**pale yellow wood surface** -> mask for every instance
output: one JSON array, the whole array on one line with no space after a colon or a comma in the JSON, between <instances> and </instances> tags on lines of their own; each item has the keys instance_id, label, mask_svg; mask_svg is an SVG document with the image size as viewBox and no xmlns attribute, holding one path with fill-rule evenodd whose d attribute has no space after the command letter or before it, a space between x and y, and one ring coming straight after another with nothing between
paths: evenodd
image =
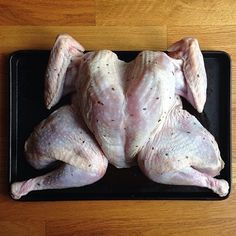
<instances>
[{"instance_id":1,"label":"pale yellow wood surface","mask_svg":"<svg viewBox=\"0 0 236 236\"><path fill-rule=\"evenodd\" d=\"M58 33L66 32L72 35L78 40L89 50L108 48L114 50L142 50L147 49L162 50L175 41L186 36L193 36L198 38L202 49L215 50L225 50L231 55L233 67L232 72L232 132L233 182L235 183L236 170L235 159L236 145L235 140L236 92L235 88L236 62L236 1L232 0L224 1L156 1L152 0L144 1L100 1L71 1L32 1L28 0L8 1L0 0L0 117L1 121L0 138L0 235L124 235L236 235L236 196L233 183L233 191L228 199L223 201L82 201L60 202L18 202L11 200L8 195L7 172L7 130L7 93L6 59L8 54L16 50L25 49L50 49Z\"/></svg>"}]
</instances>

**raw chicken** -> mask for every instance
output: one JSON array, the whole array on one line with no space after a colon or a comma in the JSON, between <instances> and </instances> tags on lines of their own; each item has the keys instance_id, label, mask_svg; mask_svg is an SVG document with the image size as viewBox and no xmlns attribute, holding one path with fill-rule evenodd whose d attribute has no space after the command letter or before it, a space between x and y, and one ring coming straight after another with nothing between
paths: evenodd
<instances>
[{"instance_id":1,"label":"raw chicken","mask_svg":"<svg viewBox=\"0 0 236 236\"><path fill-rule=\"evenodd\" d=\"M54 162L60 160L64 162L59 169L42 176L25 181L13 184L11 189L14 198L18 199L22 196L33 190L52 189L83 186L93 183L102 178L106 171L108 162L93 136L84 123L79 114L75 112L73 105L71 106L65 106L52 113L49 117L38 125L25 144L25 150L27 159L32 166L37 169L45 168Z\"/></svg>"},{"instance_id":2,"label":"raw chicken","mask_svg":"<svg viewBox=\"0 0 236 236\"><path fill-rule=\"evenodd\" d=\"M30 191L44 189L78 187L93 183L101 178L105 174L108 162L118 168L126 168L138 164L145 175L157 183L183 185L192 185L206 187L223 197L228 194L229 186L226 181L214 178L224 167L217 144L214 138L195 118L182 108L180 96L185 97L199 112L203 111L206 98L207 79L202 55L197 40L192 38L186 38L172 45L168 50L168 55L162 52L144 51L139 54L136 59L128 63L119 60L116 54L108 50L93 52L83 53L84 49L81 45L68 35L60 35L57 39L51 53L45 80L45 103L48 108L54 106L64 94L72 93L72 105L60 108L37 126L26 142L25 151L27 159L32 166L38 169L46 167L57 160L64 162L60 168L48 174L25 181L11 184L11 193L16 200Z\"/></svg>"},{"instance_id":3,"label":"raw chicken","mask_svg":"<svg viewBox=\"0 0 236 236\"><path fill-rule=\"evenodd\" d=\"M170 111L165 121L163 122L162 127L138 154L139 166L148 177L154 181L159 183L181 185L194 185L204 187L208 187L221 196L225 196L228 190L228 183L224 180L215 179L213 177L217 176L224 167L224 163L221 158L217 144L214 138L200 123L197 119L186 111L182 109L182 105L179 99L177 99L175 104Z\"/></svg>"}]
</instances>

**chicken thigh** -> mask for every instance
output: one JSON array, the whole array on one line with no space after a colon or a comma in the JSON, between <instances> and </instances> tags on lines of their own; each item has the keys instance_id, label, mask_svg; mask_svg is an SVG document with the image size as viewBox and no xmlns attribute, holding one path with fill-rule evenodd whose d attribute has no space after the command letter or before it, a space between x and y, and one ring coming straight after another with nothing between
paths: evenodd
<instances>
[{"instance_id":1,"label":"chicken thigh","mask_svg":"<svg viewBox=\"0 0 236 236\"><path fill-rule=\"evenodd\" d=\"M186 111L182 109L182 105L177 96L175 104L170 111L165 121L163 122L162 127L139 153L138 156L139 166L148 177L154 181L163 184L186 185L192 185L206 187L213 190L213 191L221 196L225 196L228 192L229 188L228 183L224 180L217 179L212 177L217 176L224 167L224 163L221 158L217 143L214 138L200 123L197 119Z\"/></svg>"},{"instance_id":2,"label":"chicken thigh","mask_svg":"<svg viewBox=\"0 0 236 236\"><path fill-rule=\"evenodd\" d=\"M93 183L102 178L106 171L108 162L93 136L85 125L79 114L75 112L73 106L64 106L59 109L50 115L47 119L42 121L35 129L28 139L25 144L25 151L27 160L34 168L39 169L45 168L55 161L64 161L61 167L45 175L30 179L25 181L13 183L11 186L11 193L13 198L18 199L33 190L70 188L73 187L79 187Z\"/></svg>"},{"instance_id":3,"label":"chicken thigh","mask_svg":"<svg viewBox=\"0 0 236 236\"><path fill-rule=\"evenodd\" d=\"M212 135L192 116L182 109L180 96L184 97L201 113L205 105L207 82L203 59L197 40L190 38L186 38L172 45L168 50L168 55L162 52L144 51L139 54L136 59L128 63L119 60L116 54L108 50L83 53L85 48L68 35L60 35L57 39L51 52L45 79L45 103L49 109L57 103L64 94L72 93L71 105L60 108L39 124L25 143L26 156L30 164L37 169L44 168L57 160L63 163L60 168L45 175L21 182L13 183L11 187L12 196L17 199L31 191L44 189L78 187L92 183L100 179L105 174L108 162L118 168L126 168L138 164L146 176L157 183L192 185L208 187L221 196L225 196L228 192L228 182L214 178L224 166L218 147Z\"/></svg>"}]
</instances>

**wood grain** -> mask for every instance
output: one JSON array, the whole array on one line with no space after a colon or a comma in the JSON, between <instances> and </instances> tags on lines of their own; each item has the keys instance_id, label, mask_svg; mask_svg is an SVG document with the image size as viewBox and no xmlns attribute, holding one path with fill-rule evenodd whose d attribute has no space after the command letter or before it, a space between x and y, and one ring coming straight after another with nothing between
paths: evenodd
<instances>
[{"instance_id":1,"label":"wood grain","mask_svg":"<svg viewBox=\"0 0 236 236\"><path fill-rule=\"evenodd\" d=\"M30 235L37 236L41 236L45 235L45 222L41 221L17 221L13 223L14 222L8 221L0 221L0 235L5 236L12 236L16 235L25 236L32 236Z\"/></svg>"},{"instance_id":2,"label":"wood grain","mask_svg":"<svg viewBox=\"0 0 236 236\"><path fill-rule=\"evenodd\" d=\"M0 26L0 51L6 53L21 49L50 49L55 41L55 37L60 33L67 33L71 35L75 38L88 50L108 49L115 50L137 50L154 49L162 50L166 48L167 34L166 26L134 27L125 27L119 26L115 27L103 26L65 26L67 27L53 26L46 27L38 26L14 26L12 27Z\"/></svg>"},{"instance_id":3,"label":"wood grain","mask_svg":"<svg viewBox=\"0 0 236 236\"><path fill-rule=\"evenodd\" d=\"M71 25L75 26L80 25L95 25L96 15L95 0L81 0L77 1L73 0L62 1L46 0L48 1L28 0L14 0L10 1L0 0L0 25Z\"/></svg>"},{"instance_id":4,"label":"wood grain","mask_svg":"<svg viewBox=\"0 0 236 236\"><path fill-rule=\"evenodd\" d=\"M221 1L217 0L210 1L200 0L186 1L166 0L162 1L150 0L146 1L138 0L97 0L97 14L96 21L97 25L133 25L140 26L149 25L191 25L231 25L236 21L236 17L235 13L236 9L236 1L232 0Z\"/></svg>"},{"instance_id":5,"label":"wood grain","mask_svg":"<svg viewBox=\"0 0 236 236\"><path fill-rule=\"evenodd\" d=\"M234 221L235 220L226 218L222 223L226 226L226 230L221 227L218 223L220 219L210 219L206 225L205 219L190 219L186 221L180 220L160 222L152 218L136 218L130 219L128 225L126 219L101 219L99 220L95 219L77 221L75 220L66 221L62 220L55 223L55 221L51 221L47 222L46 231L46 235L57 236L82 235L88 235L92 236L101 235L136 235L143 236L147 235L174 236L180 236L191 235L192 230L194 227L194 236L196 235L203 236L207 231L207 235L212 236L219 235L223 236L234 235L235 230ZM69 230L65 233L64 227Z\"/></svg>"},{"instance_id":6,"label":"wood grain","mask_svg":"<svg viewBox=\"0 0 236 236\"><path fill-rule=\"evenodd\" d=\"M104 221L114 221L120 219L127 222L127 227L130 225L135 225L135 220L154 221L157 223L165 223L178 221L184 222L195 221L205 219L206 223L211 219L219 219L219 222L225 219L235 220L235 207L236 201L233 194L229 199L222 201L143 201L93 201L49 202L36 202L32 203L28 202L19 202L10 200L6 193L2 193L0 205L0 209L7 209L7 211L2 211L0 215L0 221L21 221L22 217L26 220L36 221L42 219L48 222L49 221L55 222L61 219L66 221L75 220L78 222L86 220L89 221L93 220ZM144 227L146 225L140 224Z\"/></svg>"},{"instance_id":7,"label":"wood grain","mask_svg":"<svg viewBox=\"0 0 236 236\"><path fill-rule=\"evenodd\" d=\"M131 235L228 235L234 235L236 230L236 196L235 192L236 174L236 162L235 158L236 150L235 122L236 116L236 88L235 84L236 68L236 4L235 0L215 1L207 1L199 0L189 1L181 0L177 1L171 0L160 1L150 0L142 1L120 0L111 1L106 0L88 1L84 0L76 1L31 1L27 0L9 1L0 0L0 119L1 123L0 136L0 235ZM223 201L92 201L48 202L18 202L11 199L8 194L7 173L7 113L8 109L7 100L7 79L6 66L8 54L16 50L29 49L50 49L57 34L65 32L71 34L89 50L95 50L107 48L114 50L164 50L169 45L182 37L191 35L198 38L202 49L211 50L223 50L228 52L232 59L232 123L233 189L230 197Z\"/></svg>"}]
</instances>

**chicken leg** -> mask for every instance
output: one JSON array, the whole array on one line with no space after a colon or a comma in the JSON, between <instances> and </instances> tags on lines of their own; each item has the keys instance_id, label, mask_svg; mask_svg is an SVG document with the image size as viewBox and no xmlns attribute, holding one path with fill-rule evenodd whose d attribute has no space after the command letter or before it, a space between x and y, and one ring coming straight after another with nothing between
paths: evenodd
<instances>
[{"instance_id":1,"label":"chicken leg","mask_svg":"<svg viewBox=\"0 0 236 236\"><path fill-rule=\"evenodd\" d=\"M220 156L220 152L214 138L200 123L194 116L190 115L187 111L183 110L179 99L176 103L168 115L167 119L163 124L161 131L157 133L141 151L138 155L138 159L139 165L142 170L149 178L158 183L181 185L192 185L210 188L216 193L222 196L227 195L229 188L228 183L224 180L213 178L218 175L225 165Z\"/></svg>"},{"instance_id":2,"label":"chicken leg","mask_svg":"<svg viewBox=\"0 0 236 236\"><path fill-rule=\"evenodd\" d=\"M207 174L206 174L194 169L194 168L190 166L182 169L170 172L168 172L160 174L156 174L151 177L152 180L158 183L176 185L189 185L201 187L205 187L210 189L217 194L222 197L226 196L228 194L229 188L228 182L222 179L218 179L214 178Z\"/></svg>"},{"instance_id":3,"label":"chicken leg","mask_svg":"<svg viewBox=\"0 0 236 236\"><path fill-rule=\"evenodd\" d=\"M73 110L73 106L65 106L54 112L45 120L40 123L28 139L25 145L25 149L26 157L30 164L37 169L41 169L46 167L52 163L59 160L65 162L60 168L42 176L27 180L27 181L13 183L11 187L11 193L13 198L17 199L31 191L46 189L58 189L63 188L78 187L90 184L95 182L102 178L106 171L108 162L89 130L87 129L79 115Z\"/></svg>"}]
</instances>

